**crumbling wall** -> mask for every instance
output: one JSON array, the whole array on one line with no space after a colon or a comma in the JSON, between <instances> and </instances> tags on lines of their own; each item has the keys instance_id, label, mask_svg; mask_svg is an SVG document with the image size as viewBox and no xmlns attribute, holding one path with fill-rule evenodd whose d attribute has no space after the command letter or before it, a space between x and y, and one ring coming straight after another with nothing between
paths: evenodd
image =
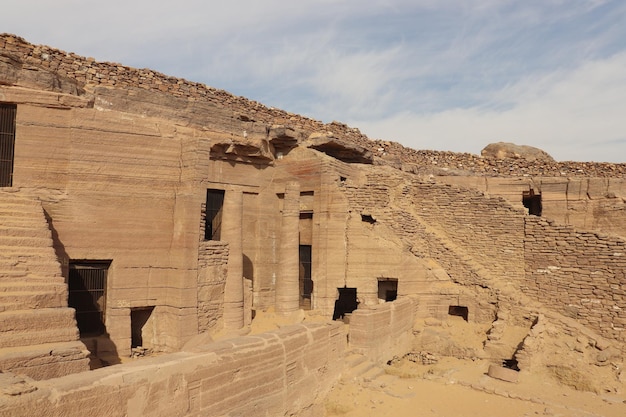
<instances>
[{"instance_id":1,"label":"crumbling wall","mask_svg":"<svg viewBox=\"0 0 626 417\"><path fill-rule=\"evenodd\" d=\"M202 346L191 352L184 352L145 359L141 361L50 380L16 385L0 392L0 417L24 417L28 416L69 417L89 416L116 417L144 416L163 417L237 416L320 416L323 412L321 401L342 372L342 358L346 349L346 336L341 323L296 325L256 336L247 336ZM11 393L20 395L2 395L3 392Z\"/></svg>"},{"instance_id":2,"label":"crumbling wall","mask_svg":"<svg viewBox=\"0 0 626 417\"><path fill-rule=\"evenodd\" d=\"M580 229L597 231L626 236L626 180L622 178L600 177L587 178L579 177L512 177L442 176L436 178L437 182L457 185L478 190L487 193L492 196L498 196L502 197L515 207L522 207L523 194L532 190L535 195L540 195L542 207L542 216L556 221L562 224L568 224Z\"/></svg>"},{"instance_id":3,"label":"crumbling wall","mask_svg":"<svg viewBox=\"0 0 626 417\"><path fill-rule=\"evenodd\" d=\"M516 280L524 277L523 266L524 211L512 207L502 198L486 196L484 193L459 187L432 183L416 183L411 193L416 213L456 246L469 255L493 276Z\"/></svg>"},{"instance_id":4,"label":"crumbling wall","mask_svg":"<svg viewBox=\"0 0 626 417\"><path fill-rule=\"evenodd\" d=\"M198 302L198 333L210 331L220 327L219 324L223 316L223 305L224 301L223 294L227 274L228 250L228 244L225 242L213 241L201 241L199 246L198 265L198 286L197 290Z\"/></svg>"},{"instance_id":5,"label":"crumbling wall","mask_svg":"<svg viewBox=\"0 0 626 417\"><path fill-rule=\"evenodd\" d=\"M528 215L525 222L525 259L526 267L523 290L532 297L553 309L573 318L608 338L626 342L626 241L622 238L591 232L581 232L570 226L561 226L552 221Z\"/></svg>"}]
</instances>

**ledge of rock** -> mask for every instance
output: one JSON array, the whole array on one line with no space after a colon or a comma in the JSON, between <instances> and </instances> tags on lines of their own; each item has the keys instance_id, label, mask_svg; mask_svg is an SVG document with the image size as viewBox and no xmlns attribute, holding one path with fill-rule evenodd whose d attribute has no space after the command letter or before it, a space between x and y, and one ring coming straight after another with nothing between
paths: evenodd
<instances>
[{"instance_id":1,"label":"ledge of rock","mask_svg":"<svg viewBox=\"0 0 626 417\"><path fill-rule=\"evenodd\" d=\"M218 142L212 145L211 150L211 156L217 159L222 159L235 160L245 162L256 162L267 163L274 160L274 156L271 151L267 140L257 139L248 139L246 140L226 140Z\"/></svg>"},{"instance_id":2,"label":"ledge of rock","mask_svg":"<svg viewBox=\"0 0 626 417\"><path fill-rule=\"evenodd\" d=\"M321 133L312 133L306 141L306 146L319 151L344 162L352 163L373 164L373 156L371 152L365 148L356 144L340 139L332 135Z\"/></svg>"}]
</instances>

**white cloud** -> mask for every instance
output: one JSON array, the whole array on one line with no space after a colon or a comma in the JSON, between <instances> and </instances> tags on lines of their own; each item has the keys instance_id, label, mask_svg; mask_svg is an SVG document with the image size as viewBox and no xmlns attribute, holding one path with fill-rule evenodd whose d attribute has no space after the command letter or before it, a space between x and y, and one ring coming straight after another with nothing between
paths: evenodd
<instances>
[{"instance_id":1,"label":"white cloud","mask_svg":"<svg viewBox=\"0 0 626 417\"><path fill-rule=\"evenodd\" d=\"M16 33L30 41L136 67L147 67L175 76L203 82L264 103L326 121L336 120L354 123L372 136L404 141L417 147L479 152L484 145L495 140L515 140L544 147L557 158L617 158L615 151L599 142L619 144L625 133L618 113L623 112L622 52L626 49L626 2L615 0L547 0L543 1L499 0L305 0L286 2L282 0L211 2L200 0L180 0L173 4L157 0L111 0L101 4L77 0L9 0L0 15L0 30ZM591 153L604 147L606 154Z\"/></svg>"},{"instance_id":2,"label":"white cloud","mask_svg":"<svg viewBox=\"0 0 626 417\"><path fill-rule=\"evenodd\" d=\"M376 121L354 120L351 124L360 126L361 130L373 137L385 137L419 149L453 150L478 154L483 147L492 142L506 141L540 147L559 160L589 160L619 162L626 162L626 57L625 52L603 60L589 62L570 72L559 71L542 77L531 77L494 94L495 103L504 100L513 103L512 107L502 110L476 107L465 109L454 109L426 115L407 112L385 119Z\"/></svg>"}]
</instances>

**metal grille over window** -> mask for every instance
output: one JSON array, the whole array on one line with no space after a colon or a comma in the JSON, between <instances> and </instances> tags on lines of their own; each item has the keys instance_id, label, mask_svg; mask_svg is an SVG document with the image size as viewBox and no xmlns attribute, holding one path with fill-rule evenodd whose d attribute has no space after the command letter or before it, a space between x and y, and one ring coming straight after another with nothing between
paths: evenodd
<instances>
[{"instance_id":1,"label":"metal grille over window","mask_svg":"<svg viewBox=\"0 0 626 417\"><path fill-rule=\"evenodd\" d=\"M221 236L222 210L224 203L224 199L225 191L223 190L207 189L206 208L205 239L206 240L220 240Z\"/></svg>"},{"instance_id":2,"label":"metal grille over window","mask_svg":"<svg viewBox=\"0 0 626 417\"><path fill-rule=\"evenodd\" d=\"M17 106L13 104L0 104L0 187L11 187L13 174L16 124L16 120Z\"/></svg>"},{"instance_id":3,"label":"metal grille over window","mask_svg":"<svg viewBox=\"0 0 626 417\"><path fill-rule=\"evenodd\" d=\"M311 296L313 291L312 270L312 245L299 245L299 262L300 271L299 275L300 297L300 307L307 310L311 308Z\"/></svg>"},{"instance_id":4,"label":"metal grille over window","mask_svg":"<svg viewBox=\"0 0 626 417\"><path fill-rule=\"evenodd\" d=\"M68 305L76 310L76 317L77 323L81 336L103 334L105 330L106 286L109 262L74 262L70 264L69 277L69 298Z\"/></svg>"}]
</instances>

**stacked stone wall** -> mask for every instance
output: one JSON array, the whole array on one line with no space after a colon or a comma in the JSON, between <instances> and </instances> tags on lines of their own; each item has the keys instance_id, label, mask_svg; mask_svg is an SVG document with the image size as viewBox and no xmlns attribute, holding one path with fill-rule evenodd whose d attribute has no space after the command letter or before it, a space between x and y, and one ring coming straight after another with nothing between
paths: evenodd
<instances>
[{"instance_id":1,"label":"stacked stone wall","mask_svg":"<svg viewBox=\"0 0 626 417\"><path fill-rule=\"evenodd\" d=\"M525 223L525 252L526 272L523 290L537 300L595 330L605 337L626 342L626 239L590 232L580 232L570 226L559 226L555 222L538 217L528 216Z\"/></svg>"},{"instance_id":2,"label":"stacked stone wall","mask_svg":"<svg viewBox=\"0 0 626 417\"><path fill-rule=\"evenodd\" d=\"M341 323L328 324L296 325L256 336L248 336L202 346L192 352L184 352L147 359L137 362L46 381L20 384L0 392L0 417L48 416L53 417L70 416L115 417L138 416L171 417L228 416L280 416L285 415L318 416L323 414L322 400L342 371L342 358L345 352L347 339ZM2 392L21 393L21 395L3 395Z\"/></svg>"},{"instance_id":3,"label":"stacked stone wall","mask_svg":"<svg viewBox=\"0 0 626 417\"><path fill-rule=\"evenodd\" d=\"M524 211L513 208L502 198L491 198L480 192L447 185L428 183L416 183L411 193L416 213L430 225L435 228L457 247L461 248L495 277L511 279L521 279L524 275L523 243L524 239Z\"/></svg>"},{"instance_id":4,"label":"stacked stone wall","mask_svg":"<svg viewBox=\"0 0 626 417\"><path fill-rule=\"evenodd\" d=\"M349 345L351 349L367 356L375 362L385 362L391 359L396 355L402 355L410 350L413 339L412 330L416 312L416 302L410 298L400 298L393 302L390 302L366 309L358 309L353 312L350 318Z\"/></svg>"},{"instance_id":5,"label":"stacked stone wall","mask_svg":"<svg viewBox=\"0 0 626 417\"><path fill-rule=\"evenodd\" d=\"M229 251L227 242L207 241L201 241L199 245L198 266L198 285L197 292L198 302L197 306L198 310L198 333L214 330L218 328L220 321L223 317L223 295L227 272L227 267Z\"/></svg>"}]
</instances>

